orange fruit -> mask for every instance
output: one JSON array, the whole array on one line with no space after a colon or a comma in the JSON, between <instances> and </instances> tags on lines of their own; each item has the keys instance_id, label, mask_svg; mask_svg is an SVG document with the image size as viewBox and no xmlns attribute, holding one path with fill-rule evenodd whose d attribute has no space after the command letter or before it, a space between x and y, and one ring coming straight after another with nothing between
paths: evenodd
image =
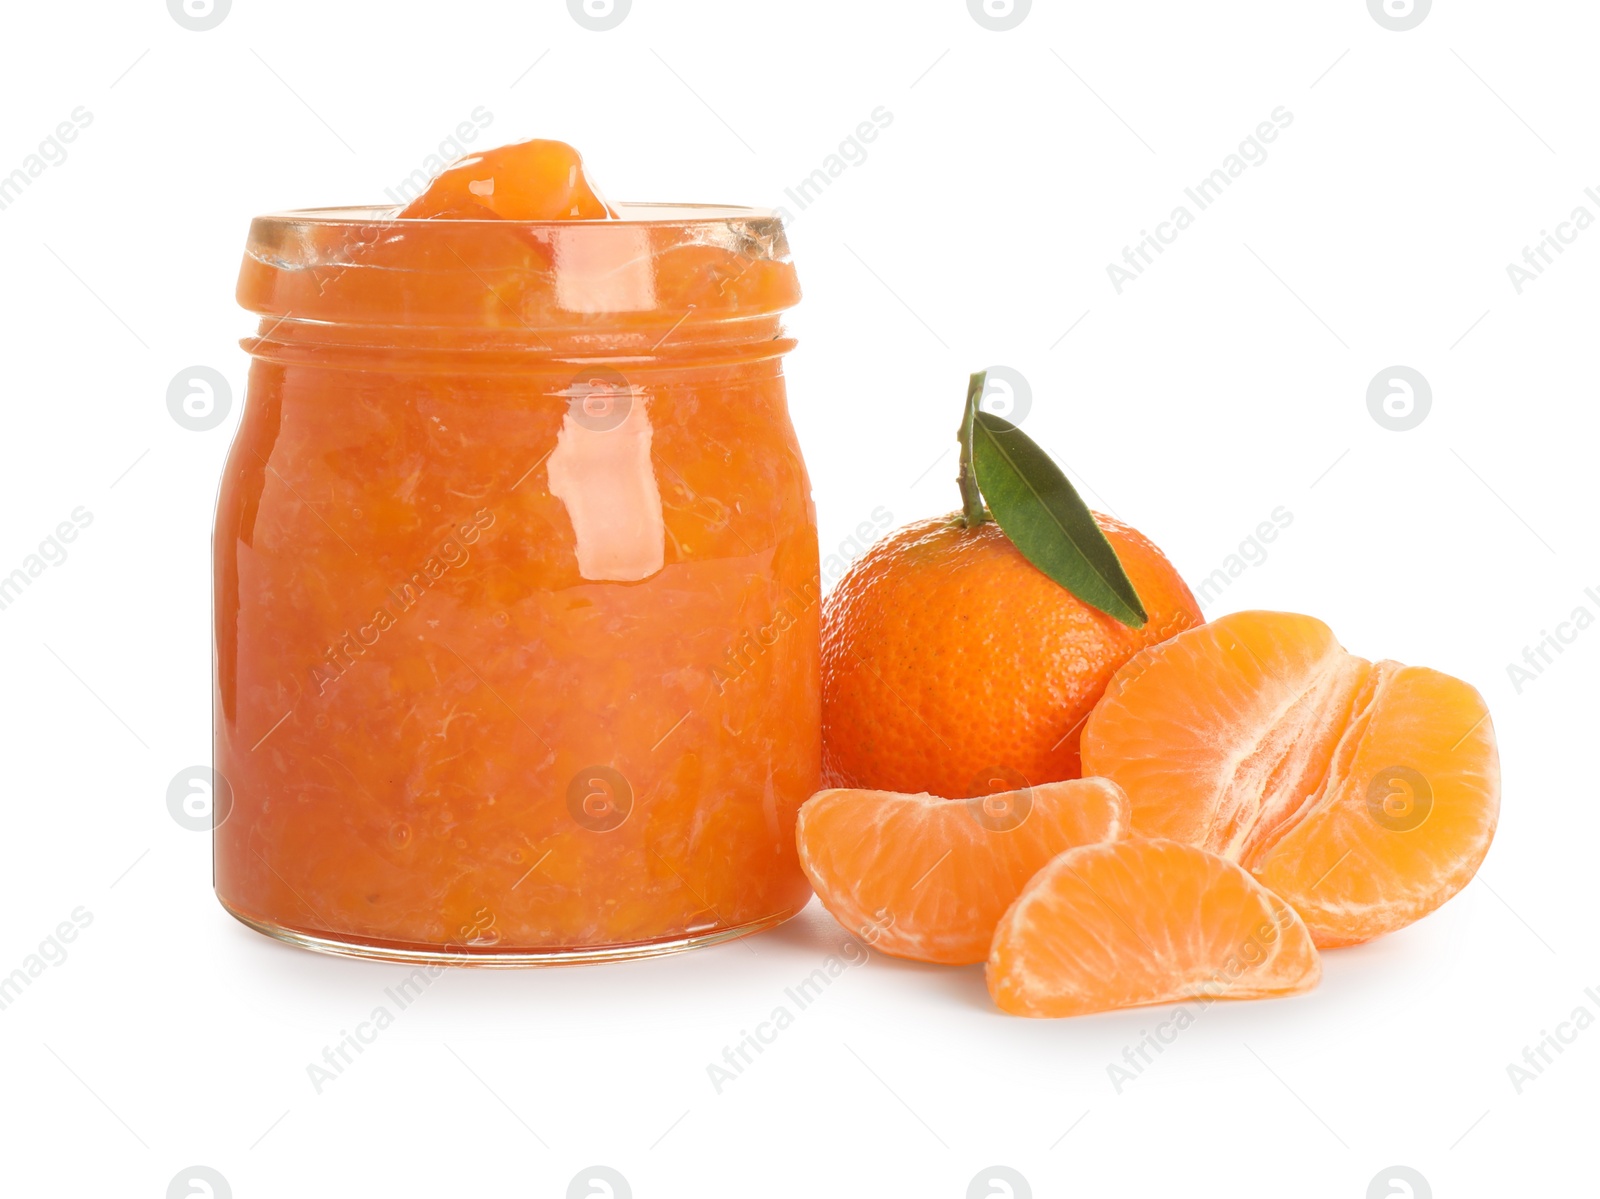
<instances>
[{"instance_id":1,"label":"orange fruit","mask_svg":"<svg viewBox=\"0 0 1600 1199\"><path fill-rule=\"evenodd\" d=\"M831 786L967 797L1079 776L1079 729L1115 671L1136 652L1203 621L1191 592L1163 554L1134 528L1096 514L1150 617L1138 631L1088 606L1029 563L993 521L968 529L956 515L914 522L880 540L852 566L829 596L823 610L823 781Z\"/></svg>"},{"instance_id":2,"label":"orange fruit","mask_svg":"<svg viewBox=\"0 0 1600 1199\"><path fill-rule=\"evenodd\" d=\"M1312 989L1321 977L1320 961L1306 927L1294 910L1234 863L1195 847L1165 840L1127 840L1073 849L1058 856L1029 882L997 927L986 971L990 994L1002 1010L1022 1016L1067 1016L1190 999L1243 999L1294 994Z\"/></svg>"},{"instance_id":3,"label":"orange fruit","mask_svg":"<svg viewBox=\"0 0 1600 1199\"><path fill-rule=\"evenodd\" d=\"M1085 769L1118 781L1132 802L1135 833L1189 842L1237 862L1300 912L1319 947L1357 943L1410 924L1438 907L1468 883L1488 851L1499 812L1499 767L1494 733L1484 701L1472 686L1436 671L1385 661L1374 663L1344 652L1325 623L1304 615L1256 611L1230 614L1138 654L1119 671L1087 723L1082 740Z\"/></svg>"},{"instance_id":4,"label":"orange fruit","mask_svg":"<svg viewBox=\"0 0 1600 1199\"><path fill-rule=\"evenodd\" d=\"M1102 779L1081 779L962 800L878 791L838 789L821 791L800 807L797 834L800 863L825 907L849 930L890 955L946 964L976 963L986 959L997 922L1031 877L1057 854L1073 847L1126 836L1129 806L1119 787Z\"/></svg>"}]
</instances>

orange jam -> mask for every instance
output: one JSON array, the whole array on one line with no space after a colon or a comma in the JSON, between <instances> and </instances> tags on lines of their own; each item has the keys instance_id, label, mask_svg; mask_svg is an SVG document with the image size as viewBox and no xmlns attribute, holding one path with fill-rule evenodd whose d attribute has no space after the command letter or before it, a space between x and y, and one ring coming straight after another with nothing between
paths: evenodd
<instances>
[{"instance_id":1,"label":"orange jam","mask_svg":"<svg viewBox=\"0 0 1600 1199\"><path fill-rule=\"evenodd\" d=\"M404 211L356 208L284 213L253 222L237 294L259 320L244 414L224 471L215 530L216 890L225 908L254 928L309 947L392 959L529 963L635 956L724 939L786 919L810 897L793 848L796 807L819 786L819 584L814 507L784 394L782 313L800 298L781 223L771 212L727 207L606 204L561 143L527 142L461 160Z\"/></svg>"}]
</instances>

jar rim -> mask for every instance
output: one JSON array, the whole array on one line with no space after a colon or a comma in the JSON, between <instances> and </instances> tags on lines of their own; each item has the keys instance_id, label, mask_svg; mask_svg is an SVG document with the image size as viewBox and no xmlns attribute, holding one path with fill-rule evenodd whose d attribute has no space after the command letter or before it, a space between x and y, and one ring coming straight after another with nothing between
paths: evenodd
<instances>
[{"instance_id":1,"label":"jar rim","mask_svg":"<svg viewBox=\"0 0 1600 1199\"><path fill-rule=\"evenodd\" d=\"M520 222L490 219L398 218L393 207L355 206L293 210L258 216L251 225L236 292L241 306L268 319L287 317L347 324L529 329L612 329L620 322L639 327L772 316L793 306L800 299L782 215L774 210L721 204L621 203L623 219Z\"/></svg>"}]
</instances>

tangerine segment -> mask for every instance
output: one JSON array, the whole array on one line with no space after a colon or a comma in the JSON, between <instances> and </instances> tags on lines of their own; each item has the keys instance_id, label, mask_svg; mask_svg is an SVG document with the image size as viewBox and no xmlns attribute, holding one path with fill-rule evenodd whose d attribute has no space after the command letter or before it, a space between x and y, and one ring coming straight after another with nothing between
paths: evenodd
<instances>
[{"instance_id":1,"label":"tangerine segment","mask_svg":"<svg viewBox=\"0 0 1600 1199\"><path fill-rule=\"evenodd\" d=\"M998 1006L1011 1014L1039 1017L1069 1016L1190 999L1244 999L1295 994L1312 989L1321 977L1320 961L1307 928L1295 911L1234 863L1196 847L1171 841L1135 839L1077 848L1057 857L1031 880L997 927L987 967L988 990Z\"/></svg>"},{"instance_id":2,"label":"tangerine segment","mask_svg":"<svg viewBox=\"0 0 1600 1199\"><path fill-rule=\"evenodd\" d=\"M824 906L846 927L878 949L895 956L949 965L984 962L998 921L1029 879L1058 853L1077 846L1125 837L1129 826L1129 803L1119 787L1101 778L1052 783L973 799L945 799L930 795L848 789L821 790L800 808L797 833L800 863Z\"/></svg>"},{"instance_id":3,"label":"tangerine segment","mask_svg":"<svg viewBox=\"0 0 1600 1199\"><path fill-rule=\"evenodd\" d=\"M1321 946L1359 943L1419 920L1457 893L1474 875L1489 849L1498 813L1499 773L1495 738L1484 701L1470 685L1434 670L1382 662L1375 667L1376 687L1342 739L1332 773L1309 813L1250 865L1256 877L1300 911Z\"/></svg>"},{"instance_id":4,"label":"tangerine segment","mask_svg":"<svg viewBox=\"0 0 1600 1199\"><path fill-rule=\"evenodd\" d=\"M1328 767L1334 740L1324 734L1328 726L1342 727L1371 665L1344 652L1325 623L1305 615L1245 612L1226 616L1137 654L1114 677L1086 725L1082 741L1086 769L1116 777L1135 805L1135 827L1140 835L1180 840L1238 861L1293 815L1295 804L1315 789Z\"/></svg>"},{"instance_id":5,"label":"tangerine segment","mask_svg":"<svg viewBox=\"0 0 1600 1199\"><path fill-rule=\"evenodd\" d=\"M1083 731L1084 769L1115 779L1129 794L1137 834L1182 840L1235 860L1296 906L1320 946L1351 944L1402 927L1439 906L1470 880L1487 851L1498 813L1498 762L1488 713L1474 688L1447 676L1390 662L1372 663L1344 652L1324 623L1298 614L1241 611L1139 653L1114 677ZM1418 821L1388 812L1409 795L1427 810Z\"/></svg>"}]
</instances>

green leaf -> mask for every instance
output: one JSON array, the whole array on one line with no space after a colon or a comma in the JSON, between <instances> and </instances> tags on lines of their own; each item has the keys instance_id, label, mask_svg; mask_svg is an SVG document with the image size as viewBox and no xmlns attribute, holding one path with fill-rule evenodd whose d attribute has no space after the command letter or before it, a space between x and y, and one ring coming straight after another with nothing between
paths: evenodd
<instances>
[{"instance_id":1,"label":"green leaf","mask_svg":"<svg viewBox=\"0 0 1600 1199\"><path fill-rule=\"evenodd\" d=\"M972 424L973 463L977 482L995 520L1027 560L1080 600L1132 628L1141 628L1148 621L1146 612L1117 555L1075 489L1045 451L1015 425L989 412L978 410Z\"/></svg>"}]
</instances>

